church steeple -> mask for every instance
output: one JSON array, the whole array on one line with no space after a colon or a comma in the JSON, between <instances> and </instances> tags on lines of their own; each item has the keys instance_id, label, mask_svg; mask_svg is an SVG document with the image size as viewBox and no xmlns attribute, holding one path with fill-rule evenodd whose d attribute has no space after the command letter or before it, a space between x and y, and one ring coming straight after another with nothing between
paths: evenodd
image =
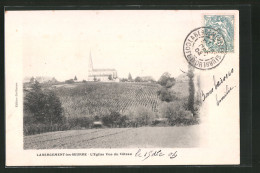
<instances>
[{"instance_id":1,"label":"church steeple","mask_svg":"<svg viewBox=\"0 0 260 173\"><path fill-rule=\"evenodd\" d=\"M91 50L90 51L89 59L88 70L91 71L93 70L93 65L92 61Z\"/></svg>"}]
</instances>

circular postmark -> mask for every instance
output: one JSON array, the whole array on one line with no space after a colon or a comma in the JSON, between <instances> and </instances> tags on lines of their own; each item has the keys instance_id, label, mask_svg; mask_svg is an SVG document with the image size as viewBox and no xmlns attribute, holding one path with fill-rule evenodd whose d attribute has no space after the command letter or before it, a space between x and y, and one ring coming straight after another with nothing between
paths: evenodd
<instances>
[{"instance_id":1,"label":"circular postmark","mask_svg":"<svg viewBox=\"0 0 260 173\"><path fill-rule=\"evenodd\" d=\"M209 27L201 27L193 30L188 34L184 42L183 49L184 55L189 64L198 69L204 70L208 70L214 68L220 64L224 58L226 54L227 50L227 47L223 36L221 33L214 29Z\"/></svg>"}]
</instances>

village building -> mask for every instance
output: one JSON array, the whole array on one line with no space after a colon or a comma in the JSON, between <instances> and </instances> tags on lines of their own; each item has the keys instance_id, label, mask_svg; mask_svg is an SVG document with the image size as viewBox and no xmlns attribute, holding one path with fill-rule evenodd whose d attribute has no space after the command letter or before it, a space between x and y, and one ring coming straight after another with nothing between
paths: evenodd
<instances>
[{"instance_id":1,"label":"village building","mask_svg":"<svg viewBox=\"0 0 260 173\"><path fill-rule=\"evenodd\" d=\"M93 68L93 64L92 60L91 51L90 54L88 68L88 81L117 81L118 76L117 75L117 71L114 69L95 69Z\"/></svg>"},{"instance_id":2,"label":"village building","mask_svg":"<svg viewBox=\"0 0 260 173\"><path fill-rule=\"evenodd\" d=\"M53 77L45 76L35 76L37 77L31 76L33 77L26 77L23 79L23 83L27 83L34 84L36 81L40 83L55 83L59 82Z\"/></svg>"}]
</instances>

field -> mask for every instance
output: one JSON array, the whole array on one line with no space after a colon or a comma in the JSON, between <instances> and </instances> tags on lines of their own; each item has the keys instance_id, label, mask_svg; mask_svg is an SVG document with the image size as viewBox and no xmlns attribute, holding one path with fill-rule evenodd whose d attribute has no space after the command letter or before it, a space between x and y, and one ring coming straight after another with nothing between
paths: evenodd
<instances>
[{"instance_id":1,"label":"field","mask_svg":"<svg viewBox=\"0 0 260 173\"><path fill-rule=\"evenodd\" d=\"M80 130L61 131L35 135L29 136L24 136L24 149L65 149L88 148L135 148L139 147L146 148L160 147L165 148L176 148L180 147L185 148L194 147L198 147L199 143L199 125L192 125L194 126L178 127L151 127L129 128L94 129Z\"/></svg>"},{"instance_id":2,"label":"field","mask_svg":"<svg viewBox=\"0 0 260 173\"><path fill-rule=\"evenodd\" d=\"M35 135L24 136L24 149L65 149L88 148L121 148L154 147L163 147L167 148L180 147L198 147L199 137L198 133L199 125L181 126L169 126L165 127L153 126L150 123L150 126L145 125L137 128L118 128L109 128L105 127L98 129L88 128L82 127L81 129L75 128L67 128L71 130L63 131L47 132L43 130L40 134L30 133ZM112 111L116 111L123 115L127 110L134 110L141 106L150 109L149 116L154 112L157 112L161 102L156 92L161 88L158 84L146 83L121 83L87 82L85 83L63 84L52 86L47 86L43 87L51 88L57 95L61 101L65 116L69 119L77 119L82 120L81 117L94 117L95 115L100 116ZM177 82L171 89L176 93L179 98L183 98L188 96L188 85L184 82Z\"/></svg>"},{"instance_id":3,"label":"field","mask_svg":"<svg viewBox=\"0 0 260 173\"><path fill-rule=\"evenodd\" d=\"M68 84L62 83L54 85L46 84L41 84L42 90L51 89L61 102L62 114L65 118L61 119L52 126L51 123L37 122L28 109L24 109L24 135L31 135L53 131L66 130L71 130L91 128L94 121L102 121L105 127L131 127L153 125L156 118L164 116L161 110L166 110L165 105L162 105L162 102L157 93L161 86L154 83L146 83L122 82L118 83L112 82L79 82ZM177 97L180 98L175 101L176 105L186 99L188 95L188 87L187 82L178 82L170 89L175 92ZM188 125L198 122L196 120L188 121L178 122L178 124L185 123ZM31 90L30 86L24 86L25 95ZM180 114L185 115L186 111ZM45 118L45 121L50 120Z\"/></svg>"},{"instance_id":4,"label":"field","mask_svg":"<svg viewBox=\"0 0 260 173\"><path fill-rule=\"evenodd\" d=\"M160 86L156 84L146 83L115 83L93 82L88 82L84 83L76 84L68 86L60 86L55 89L62 103L63 109L64 107L65 116L70 117L83 117L90 116L101 115L109 111L116 111L122 113L140 106L146 107L152 111L156 112L161 101L158 97L157 92Z\"/></svg>"}]
</instances>

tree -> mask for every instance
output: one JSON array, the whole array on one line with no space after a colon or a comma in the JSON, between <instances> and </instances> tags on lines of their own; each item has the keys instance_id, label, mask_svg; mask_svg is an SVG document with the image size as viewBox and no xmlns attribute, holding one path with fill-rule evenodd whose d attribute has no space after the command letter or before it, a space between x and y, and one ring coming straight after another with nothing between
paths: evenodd
<instances>
[{"instance_id":1,"label":"tree","mask_svg":"<svg viewBox=\"0 0 260 173\"><path fill-rule=\"evenodd\" d=\"M128 77L128 81L132 81L133 80L131 74L129 73Z\"/></svg>"},{"instance_id":2,"label":"tree","mask_svg":"<svg viewBox=\"0 0 260 173\"><path fill-rule=\"evenodd\" d=\"M110 114L107 114L102 117L102 122L107 126L112 127L116 127L118 125L120 126L122 122L121 122L122 120L121 119L122 115L118 112L116 111L111 111Z\"/></svg>"},{"instance_id":3,"label":"tree","mask_svg":"<svg viewBox=\"0 0 260 173\"><path fill-rule=\"evenodd\" d=\"M137 106L136 108L131 110L127 110L124 114L128 120L131 125L135 127L140 126L142 126L152 124L153 121L155 120L156 116L155 112L154 112L150 109L144 106Z\"/></svg>"},{"instance_id":4,"label":"tree","mask_svg":"<svg viewBox=\"0 0 260 173\"><path fill-rule=\"evenodd\" d=\"M62 122L63 117L62 113L63 111L61 103L59 99L56 95L52 90L42 90L41 86L40 86L39 82L36 81L34 85L32 86L32 90L28 93L26 94L24 104L25 109L30 112L35 120L36 123L49 124L52 126L54 124L58 124Z\"/></svg>"},{"instance_id":5,"label":"tree","mask_svg":"<svg viewBox=\"0 0 260 173\"><path fill-rule=\"evenodd\" d=\"M135 78L135 82L142 82L142 78L138 76Z\"/></svg>"},{"instance_id":6,"label":"tree","mask_svg":"<svg viewBox=\"0 0 260 173\"><path fill-rule=\"evenodd\" d=\"M72 79L68 79L70 80L65 80L65 83L70 84L74 83L74 80Z\"/></svg>"},{"instance_id":7,"label":"tree","mask_svg":"<svg viewBox=\"0 0 260 173\"><path fill-rule=\"evenodd\" d=\"M164 87L169 88L171 88L174 84L175 86L175 78L170 76L172 75L171 74L167 72L165 72L165 74L164 72L158 81L159 84Z\"/></svg>"},{"instance_id":8,"label":"tree","mask_svg":"<svg viewBox=\"0 0 260 173\"><path fill-rule=\"evenodd\" d=\"M147 108L143 106L139 106L138 108L137 106L135 111L136 117L136 121L139 125L144 126L142 125L147 125L151 124L153 120L154 120L156 115L155 114L152 110Z\"/></svg>"},{"instance_id":9,"label":"tree","mask_svg":"<svg viewBox=\"0 0 260 173\"><path fill-rule=\"evenodd\" d=\"M77 81L77 77L75 75L74 80L75 81Z\"/></svg>"},{"instance_id":10,"label":"tree","mask_svg":"<svg viewBox=\"0 0 260 173\"><path fill-rule=\"evenodd\" d=\"M192 112L191 113L194 115L195 114L194 105L195 90L194 83L193 78L194 80L194 69L190 64L189 67L188 74L187 74L189 78L189 90L188 105L188 110Z\"/></svg>"},{"instance_id":11,"label":"tree","mask_svg":"<svg viewBox=\"0 0 260 173\"><path fill-rule=\"evenodd\" d=\"M51 81L51 83L54 83L52 84L58 83L57 79L53 77Z\"/></svg>"},{"instance_id":12,"label":"tree","mask_svg":"<svg viewBox=\"0 0 260 173\"><path fill-rule=\"evenodd\" d=\"M202 104L201 91L200 81L200 77L198 74L197 79L197 83L196 81L197 87L197 92L195 89L196 93L194 97L195 101L194 102L194 116L198 117L201 104Z\"/></svg>"},{"instance_id":13,"label":"tree","mask_svg":"<svg viewBox=\"0 0 260 173\"><path fill-rule=\"evenodd\" d=\"M171 77L171 74L167 72L165 72L165 74L164 72L158 81L158 83L162 86L160 90L157 93L162 101L170 102L175 100L176 99L177 99L176 95L171 89L172 86L175 85L175 78Z\"/></svg>"},{"instance_id":14,"label":"tree","mask_svg":"<svg viewBox=\"0 0 260 173\"><path fill-rule=\"evenodd\" d=\"M108 78L110 80L112 80L112 75L109 75Z\"/></svg>"},{"instance_id":15,"label":"tree","mask_svg":"<svg viewBox=\"0 0 260 173\"><path fill-rule=\"evenodd\" d=\"M126 78L122 78L121 77L120 82L127 82L127 79Z\"/></svg>"},{"instance_id":16,"label":"tree","mask_svg":"<svg viewBox=\"0 0 260 173\"><path fill-rule=\"evenodd\" d=\"M35 78L33 76L30 80L30 82L32 85L35 81Z\"/></svg>"},{"instance_id":17,"label":"tree","mask_svg":"<svg viewBox=\"0 0 260 173\"><path fill-rule=\"evenodd\" d=\"M191 116L191 112L184 109L182 103L178 102L173 102L167 103L165 102L159 107L160 111L161 117L167 118L170 124L173 125L179 124L185 122L185 119L188 119L193 116Z\"/></svg>"},{"instance_id":18,"label":"tree","mask_svg":"<svg viewBox=\"0 0 260 173\"><path fill-rule=\"evenodd\" d=\"M167 88L163 87L161 89L157 91L157 93L159 97L162 101L171 102L177 99L176 94L171 90Z\"/></svg>"}]
</instances>

